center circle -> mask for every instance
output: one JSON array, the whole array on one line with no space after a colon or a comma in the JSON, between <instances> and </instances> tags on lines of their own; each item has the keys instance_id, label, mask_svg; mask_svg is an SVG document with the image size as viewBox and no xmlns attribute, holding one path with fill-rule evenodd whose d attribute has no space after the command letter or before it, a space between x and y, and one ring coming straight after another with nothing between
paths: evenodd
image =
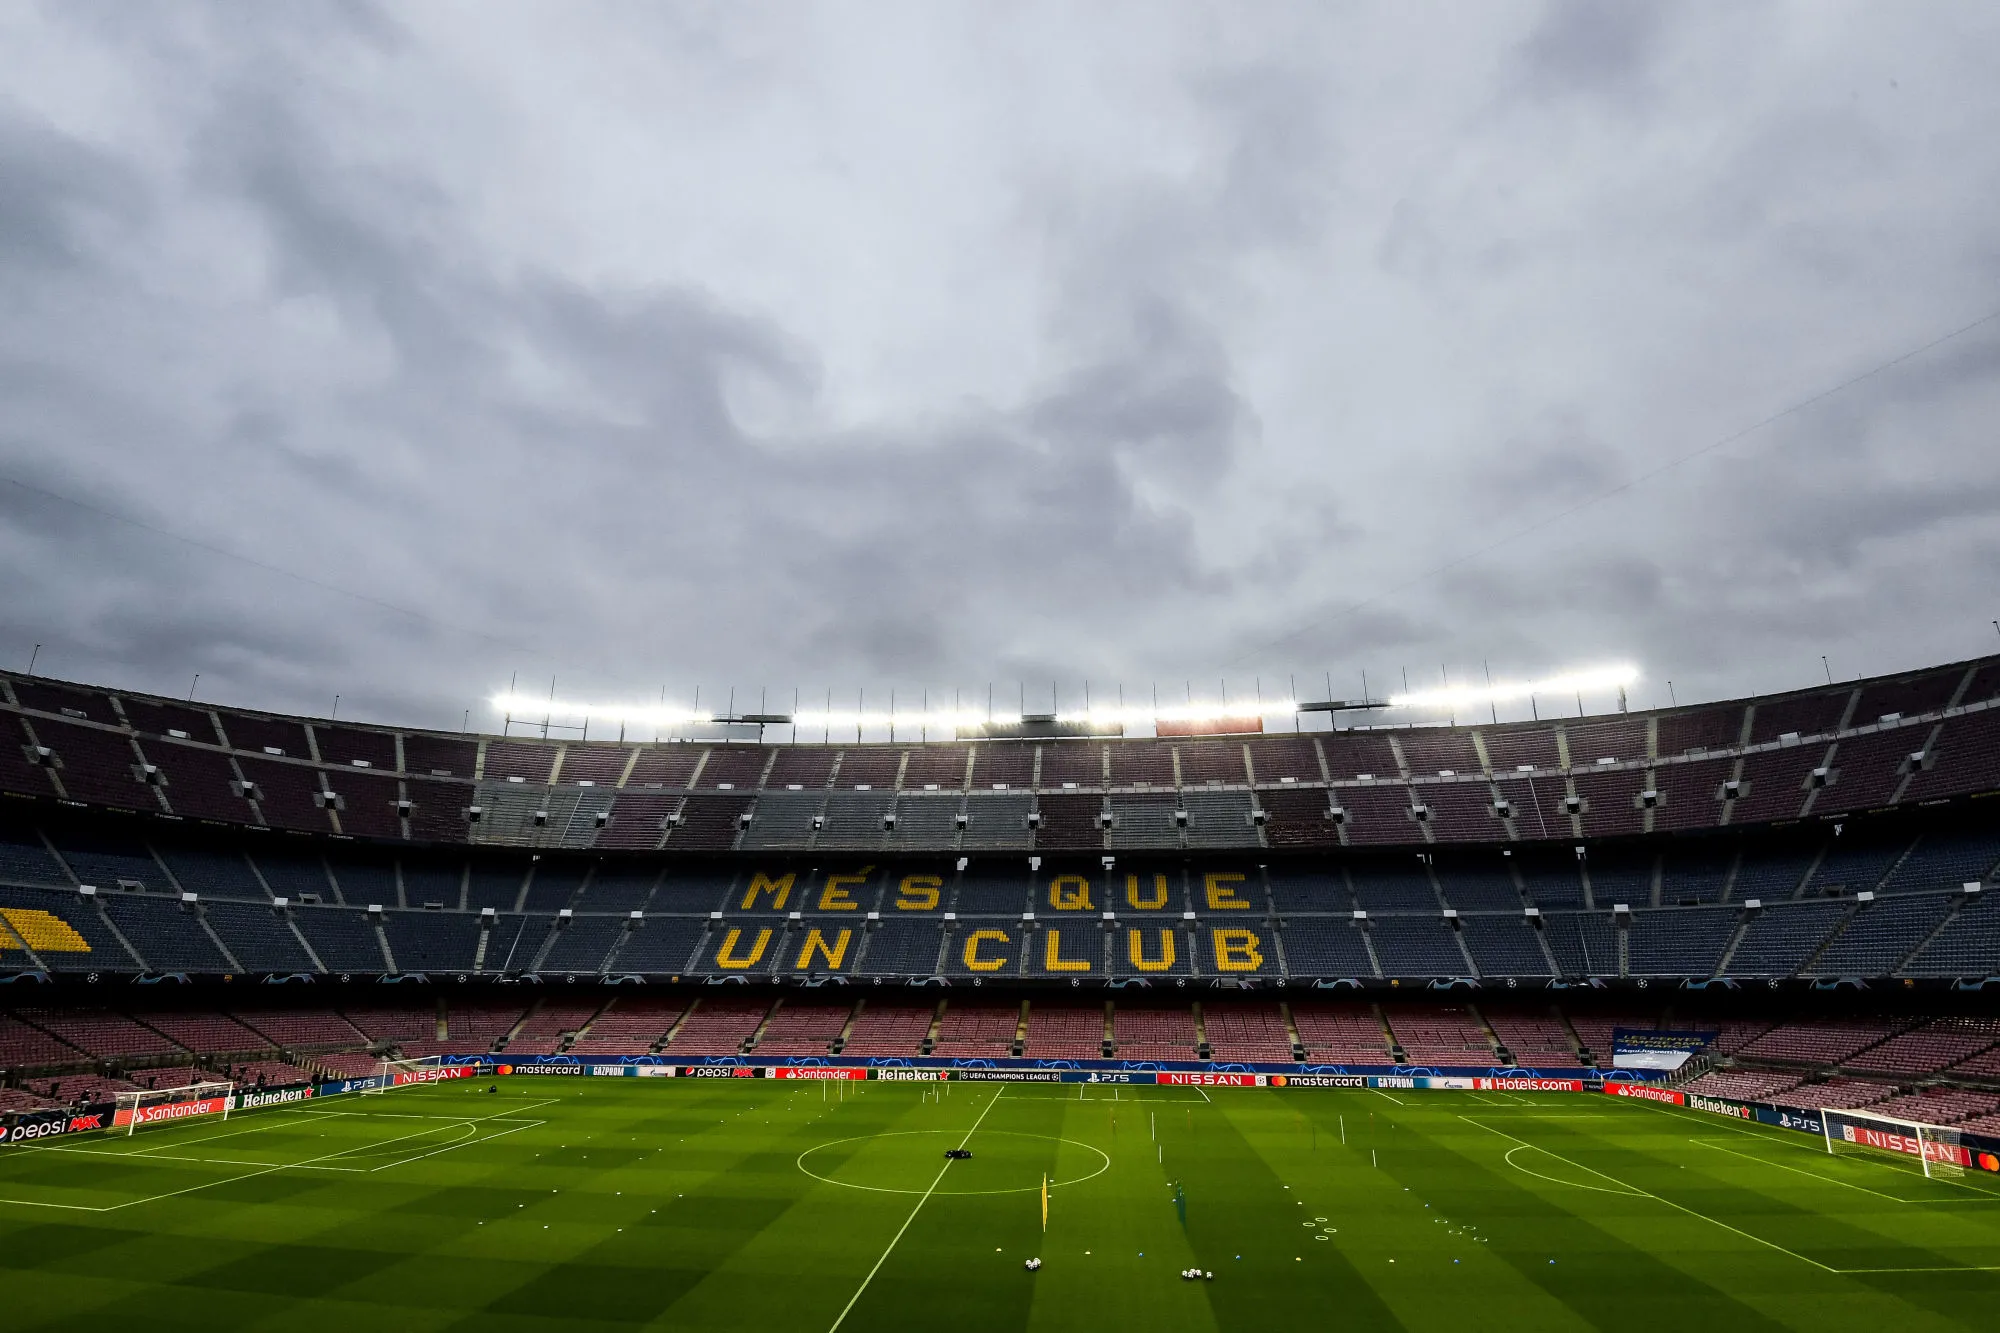
<instances>
[{"instance_id":1,"label":"center circle","mask_svg":"<svg viewBox=\"0 0 2000 1333\"><path fill-rule=\"evenodd\" d=\"M975 1195L1035 1192L1041 1188L1041 1167L1035 1164L1033 1183L979 1188L951 1188L951 1176L985 1179L1019 1166L1026 1169L1032 1143L1058 1143L1084 1150L1100 1159L1096 1169L1084 1175L1048 1180L1050 1189L1080 1184L1106 1172L1111 1164L1108 1154L1090 1144L1053 1135L993 1130L979 1130L978 1141L1007 1140L1011 1142L977 1150L973 1159L947 1163L943 1149L960 1147L968 1137L959 1130L919 1130L855 1136L823 1142L800 1153L795 1164L802 1173L828 1184L874 1192L906 1194ZM816 1154L855 1143L882 1146L878 1154L865 1149L842 1167L851 1167L863 1153L873 1158L861 1170L873 1165L911 1177L911 1185L868 1184L815 1170L807 1161ZM942 1145L934 1151L922 1143L892 1144L888 1140L929 1140Z\"/></svg>"}]
</instances>

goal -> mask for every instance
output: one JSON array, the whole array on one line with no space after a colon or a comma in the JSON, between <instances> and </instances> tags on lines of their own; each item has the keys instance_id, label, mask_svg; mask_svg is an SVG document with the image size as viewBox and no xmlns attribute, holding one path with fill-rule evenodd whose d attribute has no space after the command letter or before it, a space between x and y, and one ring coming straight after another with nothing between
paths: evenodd
<instances>
[{"instance_id":1,"label":"goal","mask_svg":"<svg viewBox=\"0 0 2000 1333\"><path fill-rule=\"evenodd\" d=\"M1845 1109L1822 1109L1821 1116L1828 1153L1891 1152L1915 1159L1926 1178L1960 1178L1971 1158L1957 1129L1873 1114L1866 1111Z\"/></svg>"},{"instance_id":2,"label":"goal","mask_svg":"<svg viewBox=\"0 0 2000 1333\"><path fill-rule=\"evenodd\" d=\"M379 1095L394 1087L404 1086L428 1080L417 1077L419 1071L432 1067L434 1062L426 1059L393 1059L385 1058L381 1061L376 1081L373 1085L362 1090L365 1095Z\"/></svg>"},{"instance_id":3,"label":"goal","mask_svg":"<svg viewBox=\"0 0 2000 1333\"><path fill-rule=\"evenodd\" d=\"M131 1135L140 1127L214 1115L226 1120L234 1100L235 1084L227 1082L201 1082L174 1088L137 1090L117 1093L112 1124L114 1128L124 1127Z\"/></svg>"}]
</instances>

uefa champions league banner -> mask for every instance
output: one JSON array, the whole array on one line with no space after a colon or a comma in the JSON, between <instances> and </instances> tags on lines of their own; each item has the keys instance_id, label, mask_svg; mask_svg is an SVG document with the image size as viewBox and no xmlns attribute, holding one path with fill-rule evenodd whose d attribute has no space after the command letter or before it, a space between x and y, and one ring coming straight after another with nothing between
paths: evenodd
<instances>
[{"instance_id":1,"label":"uefa champions league banner","mask_svg":"<svg viewBox=\"0 0 2000 1333\"><path fill-rule=\"evenodd\" d=\"M1620 1071L1654 1071L1672 1073L1713 1042L1718 1033L1714 1031L1664 1031L1641 1029L1613 1028L1613 1046L1614 1065Z\"/></svg>"}]
</instances>

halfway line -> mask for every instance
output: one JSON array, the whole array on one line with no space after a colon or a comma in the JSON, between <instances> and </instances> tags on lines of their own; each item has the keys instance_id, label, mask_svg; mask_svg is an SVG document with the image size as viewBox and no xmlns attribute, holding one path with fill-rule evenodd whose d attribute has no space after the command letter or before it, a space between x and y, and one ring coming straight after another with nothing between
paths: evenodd
<instances>
[{"instance_id":1,"label":"halfway line","mask_svg":"<svg viewBox=\"0 0 2000 1333\"><path fill-rule=\"evenodd\" d=\"M829 1333L836 1333L877 1273L941 1182L955 1159L947 1158L931 1185L920 1198L900 1228L829 1329ZM962 1149L973 1135L1004 1091L1006 1086L1003 1082L957 1147Z\"/></svg>"}]
</instances>

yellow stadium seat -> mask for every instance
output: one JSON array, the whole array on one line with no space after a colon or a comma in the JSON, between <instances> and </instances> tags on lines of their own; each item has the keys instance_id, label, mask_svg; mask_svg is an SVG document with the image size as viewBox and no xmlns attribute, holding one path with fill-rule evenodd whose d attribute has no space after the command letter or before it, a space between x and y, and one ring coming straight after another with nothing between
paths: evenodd
<instances>
[{"instance_id":1,"label":"yellow stadium seat","mask_svg":"<svg viewBox=\"0 0 2000 1333\"><path fill-rule=\"evenodd\" d=\"M75 953L90 952L91 948L86 939L64 920L47 911L39 909L0 908L0 921L5 923L5 929L0 929L0 949L19 948L23 946L37 953Z\"/></svg>"}]
</instances>

